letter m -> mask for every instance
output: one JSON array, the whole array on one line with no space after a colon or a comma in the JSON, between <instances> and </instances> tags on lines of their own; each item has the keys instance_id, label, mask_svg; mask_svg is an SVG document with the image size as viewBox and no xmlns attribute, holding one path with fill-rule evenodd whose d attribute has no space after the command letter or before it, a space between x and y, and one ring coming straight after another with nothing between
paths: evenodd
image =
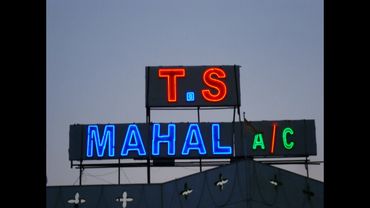
<instances>
[{"instance_id":1,"label":"letter m","mask_svg":"<svg viewBox=\"0 0 370 208\"><path fill-rule=\"evenodd\" d=\"M105 126L102 138L100 138L99 130L98 125L89 125L88 127L87 144L87 148L86 153L87 157L93 157L94 155L94 147L95 147L97 154L98 157L103 157L107 144L108 146L108 156L110 157L114 157L115 153L114 149L115 147L115 126L113 125L107 125Z\"/></svg>"}]
</instances>

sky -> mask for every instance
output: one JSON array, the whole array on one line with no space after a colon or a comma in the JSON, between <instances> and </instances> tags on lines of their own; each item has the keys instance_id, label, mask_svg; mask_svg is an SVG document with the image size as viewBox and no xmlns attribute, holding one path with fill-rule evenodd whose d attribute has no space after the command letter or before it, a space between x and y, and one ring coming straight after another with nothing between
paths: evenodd
<instances>
[{"instance_id":1,"label":"sky","mask_svg":"<svg viewBox=\"0 0 370 208\"><path fill-rule=\"evenodd\" d=\"M102 0L47 0L47 72L47 115L47 147L46 164L47 186L78 184L79 170L71 167L68 159L69 125L73 124L114 123L145 123L145 66L188 65L240 65L241 110L249 121L267 120L288 120L315 119L318 156L309 156L312 161L324 161L323 114L323 0L189 0L185 1L169 0L144 1ZM151 173L151 183L159 183L199 172L199 167L163 168L153 167ZM85 169L82 184L117 184L118 170L117 169ZM197 111L152 111L151 118L152 122L187 122L197 121ZM121 183L146 183L146 168L122 168L121 173ZM218 110L200 112L201 121L231 122L233 115L232 110ZM309 166L309 176L324 182L323 164ZM303 175L306 173L303 165L286 165L278 167Z\"/></svg>"}]
</instances>

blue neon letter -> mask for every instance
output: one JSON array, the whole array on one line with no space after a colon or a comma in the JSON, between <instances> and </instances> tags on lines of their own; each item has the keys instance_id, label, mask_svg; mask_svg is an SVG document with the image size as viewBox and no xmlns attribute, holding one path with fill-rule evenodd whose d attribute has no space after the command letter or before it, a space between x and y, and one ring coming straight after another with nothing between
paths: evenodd
<instances>
[{"instance_id":1,"label":"blue neon letter","mask_svg":"<svg viewBox=\"0 0 370 208\"><path fill-rule=\"evenodd\" d=\"M133 124L130 124L128 127L127 131L122 148L121 152L121 156L127 156L129 151L137 151L140 156L146 155L146 153L142 140L142 138L138 129L137 125ZM132 139L133 137L133 141Z\"/></svg>"},{"instance_id":2,"label":"blue neon letter","mask_svg":"<svg viewBox=\"0 0 370 208\"><path fill-rule=\"evenodd\" d=\"M160 150L159 144L162 143L167 143L168 145L167 154L170 155L175 155L175 150L176 132L176 128L175 124L169 124L168 127L168 133L164 135L160 135L160 124L155 124L153 125L152 142L152 155L159 155L159 148Z\"/></svg>"},{"instance_id":3,"label":"blue neon letter","mask_svg":"<svg viewBox=\"0 0 370 208\"><path fill-rule=\"evenodd\" d=\"M188 130L185 140L184 145L182 151L182 155L187 155L189 154L189 150L198 150L199 154L203 154L202 155L206 154L206 150L204 145L202 136L200 132L198 124L190 124ZM193 136L194 136L195 140L193 143Z\"/></svg>"},{"instance_id":4,"label":"blue neon letter","mask_svg":"<svg viewBox=\"0 0 370 208\"><path fill-rule=\"evenodd\" d=\"M104 153L107 143L108 141L108 156L110 157L114 157L115 151L114 153L115 143L115 126L113 125L106 125L104 129L104 133L103 134L102 139L100 139L98 126L96 125L89 125L88 127L87 144L87 148L86 153L87 157L93 157L93 151L94 143L95 141L95 146L98 157L103 157Z\"/></svg>"},{"instance_id":5,"label":"blue neon letter","mask_svg":"<svg viewBox=\"0 0 370 208\"><path fill-rule=\"evenodd\" d=\"M212 146L213 154L217 155L224 154L231 154L232 152L232 150L230 146L220 146L220 125L218 124L212 124Z\"/></svg>"}]
</instances>

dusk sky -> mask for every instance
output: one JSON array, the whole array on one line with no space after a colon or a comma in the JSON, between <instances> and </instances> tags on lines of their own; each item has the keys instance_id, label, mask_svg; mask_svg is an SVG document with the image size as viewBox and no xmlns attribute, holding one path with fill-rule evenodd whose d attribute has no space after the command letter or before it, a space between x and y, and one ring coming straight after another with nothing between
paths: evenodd
<instances>
[{"instance_id":1,"label":"dusk sky","mask_svg":"<svg viewBox=\"0 0 370 208\"><path fill-rule=\"evenodd\" d=\"M47 119L47 185L70 185L78 183L79 170L70 168L68 157L69 133L69 125L76 124L145 122L145 66L188 65L240 65L241 112L245 112L246 118L251 121L268 120L288 120L315 119L318 156L310 156L311 161L324 161L323 127L323 0L189 0L185 1L167 0L146 1L114 0L47 0ZM118 169L86 169L83 178L83 184L117 184ZM180 122L197 121L197 111L153 111L151 121L156 122ZM167 181L198 172L200 168L161 168L153 167L152 172L152 183ZM121 183L146 183L146 168L123 168L121 172ZM231 122L233 110L218 110L216 111L201 111L201 121ZM324 181L323 165L311 165L309 174L312 178ZM306 170L303 165L277 166L304 175Z\"/></svg>"}]
</instances>

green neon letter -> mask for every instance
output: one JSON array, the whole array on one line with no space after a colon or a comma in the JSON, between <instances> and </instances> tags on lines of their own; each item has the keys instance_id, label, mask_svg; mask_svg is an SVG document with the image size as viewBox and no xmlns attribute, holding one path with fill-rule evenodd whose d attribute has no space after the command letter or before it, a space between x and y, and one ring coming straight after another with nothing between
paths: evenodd
<instances>
[{"instance_id":1,"label":"green neon letter","mask_svg":"<svg viewBox=\"0 0 370 208\"><path fill-rule=\"evenodd\" d=\"M265 149L264 140L263 142L263 137L262 133L257 133L256 135L255 133L253 144L253 150L256 150L257 146L258 146L262 147L260 148L264 150Z\"/></svg>"},{"instance_id":2,"label":"green neon letter","mask_svg":"<svg viewBox=\"0 0 370 208\"><path fill-rule=\"evenodd\" d=\"M289 144L287 141L287 135L288 133L292 135L294 134L293 128L292 130L290 127L288 127L284 129L282 135L284 147L287 149L292 149L294 145L294 143L292 140Z\"/></svg>"}]
</instances>

